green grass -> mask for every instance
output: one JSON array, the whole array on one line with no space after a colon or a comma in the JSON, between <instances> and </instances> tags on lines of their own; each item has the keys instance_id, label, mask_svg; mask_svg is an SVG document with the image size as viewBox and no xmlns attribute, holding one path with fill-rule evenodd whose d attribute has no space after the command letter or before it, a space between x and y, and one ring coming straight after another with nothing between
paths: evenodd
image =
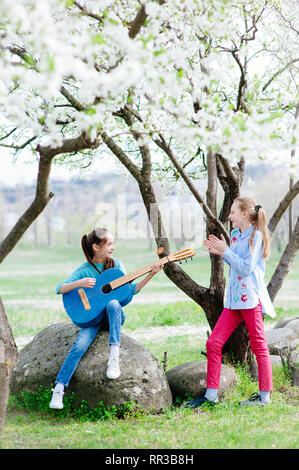
<instances>
[{"instance_id":1,"label":"green grass","mask_svg":"<svg viewBox=\"0 0 299 470\"><path fill-rule=\"evenodd\" d=\"M156 449L298 449L298 398L282 370L274 369L274 382L275 390L272 395L272 403L264 408L252 409L240 408L237 402L256 390L256 383L251 380L244 368L237 368L238 383L234 391L228 393L220 405L212 409L203 408L196 411L173 406L158 415L154 415L146 412L126 411L125 415L120 418L113 413L108 414L105 418L96 421L83 417L75 419L65 416L59 417L59 411L43 409L25 412L14 397L10 401L6 423L1 438L1 449L59 449Z\"/></svg>"},{"instance_id":2,"label":"green grass","mask_svg":"<svg viewBox=\"0 0 299 470\"><path fill-rule=\"evenodd\" d=\"M59 423L54 419L46 418L38 420L30 415L15 416L4 428L2 442L2 448L13 449L143 449L272 449L291 449L298 448L298 428L296 424L298 417L294 412L294 407L282 404L270 405L267 409L251 410L242 410L236 405L225 405L212 412L207 411L191 412L180 408L158 416L151 415L139 416L116 421L114 420L97 423L85 422L83 427L82 422L73 420L69 422Z\"/></svg>"},{"instance_id":3,"label":"green grass","mask_svg":"<svg viewBox=\"0 0 299 470\"><path fill-rule=\"evenodd\" d=\"M252 380L244 368L239 367L236 371L238 376L238 383L235 389L227 394L220 406L212 410L206 409L195 411L173 406L158 415L134 411L120 415L113 411L102 417L99 410L96 422L83 416L83 408L73 415L56 411L49 413L48 405L42 399L39 407L24 408L16 398L11 396L6 421L0 440L1 449L76 449L138 449L142 448L179 449L267 449L298 448L298 388L291 387L288 374L281 368L274 368L274 390L271 404L263 409L240 409L238 402L257 390L257 383ZM1 296L15 337L34 335L52 323L68 321L60 297L55 294L56 284L64 279L84 260L80 249L73 247L40 247L36 249L19 245L2 263L0 272ZM187 297L182 297L181 293L161 271L144 289L126 309L125 333L134 335L141 331L150 333L138 341L150 350L159 362L163 362L164 352L167 352L167 369L186 362L206 359L200 352L205 350L207 322L203 310ZM277 317L274 322L266 316L265 326L271 326L281 318L297 316L298 293L294 287L299 274L299 261L298 256L281 290L282 299L275 302ZM122 260L129 272L154 260L157 255L148 251L147 243L143 241L133 244L120 241L116 255ZM208 286L209 280L209 260L202 250L195 247L198 254L191 263L181 265L189 275L199 283ZM184 325L203 328L203 334L180 335ZM267 279L271 276L278 259L278 253L272 253L268 262ZM160 337L155 334L155 327L175 329L174 333Z\"/></svg>"}]
</instances>

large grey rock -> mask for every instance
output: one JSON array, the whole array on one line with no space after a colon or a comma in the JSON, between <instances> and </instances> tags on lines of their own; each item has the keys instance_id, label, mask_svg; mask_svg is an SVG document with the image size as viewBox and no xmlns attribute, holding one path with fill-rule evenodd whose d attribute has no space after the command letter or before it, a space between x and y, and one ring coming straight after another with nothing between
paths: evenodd
<instances>
[{"instance_id":1,"label":"large grey rock","mask_svg":"<svg viewBox=\"0 0 299 470\"><path fill-rule=\"evenodd\" d=\"M170 389L163 369L161 365L148 350L123 333L120 351L121 367L121 376L115 380L107 379L106 373L109 350L108 338L109 334L107 331L101 331L97 335L93 343L81 360L66 390L66 395L74 393L81 399L86 400L91 408L96 407L100 401L106 406L114 405L119 406L130 400L137 402L140 408L152 411L158 411L171 405L172 401ZM67 355L76 339L79 329L71 323L58 323L48 327L36 335L33 340L20 351L18 363L13 372L11 384L11 393L17 393L22 390L35 391L42 385L48 388L55 382L58 373Z\"/></svg>"},{"instance_id":2,"label":"large grey rock","mask_svg":"<svg viewBox=\"0 0 299 470\"><path fill-rule=\"evenodd\" d=\"M194 362L185 363L177 366L169 370L166 374L174 400L178 397L185 399L187 394L193 398L197 398L204 394L206 390L207 374L207 361L192 361ZM237 382L237 376L233 368L222 364L221 370L220 383L218 395L220 399L221 399L225 391L233 387Z\"/></svg>"},{"instance_id":3,"label":"large grey rock","mask_svg":"<svg viewBox=\"0 0 299 470\"><path fill-rule=\"evenodd\" d=\"M299 337L295 329L289 328L286 326L284 327L266 331L265 334L266 340L269 348L270 354L275 355L279 355L288 348L292 349L291 350L296 348L297 344L299 344Z\"/></svg>"},{"instance_id":4,"label":"large grey rock","mask_svg":"<svg viewBox=\"0 0 299 470\"><path fill-rule=\"evenodd\" d=\"M283 328L287 325L294 320L299 320L299 316L295 317L287 318L280 320L275 324L274 329Z\"/></svg>"},{"instance_id":5,"label":"large grey rock","mask_svg":"<svg viewBox=\"0 0 299 470\"><path fill-rule=\"evenodd\" d=\"M291 329L296 333L296 334L299 341L299 319L293 319L289 322L288 322L286 326Z\"/></svg>"}]
</instances>

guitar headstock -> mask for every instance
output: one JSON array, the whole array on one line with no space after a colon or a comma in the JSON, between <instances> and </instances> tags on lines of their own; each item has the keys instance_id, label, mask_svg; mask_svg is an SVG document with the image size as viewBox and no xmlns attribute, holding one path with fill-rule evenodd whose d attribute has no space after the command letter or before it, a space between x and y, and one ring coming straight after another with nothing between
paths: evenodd
<instances>
[{"instance_id":1,"label":"guitar headstock","mask_svg":"<svg viewBox=\"0 0 299 470\"><path fill-rule=\"evenodd\" d=\"M187 249L181 250L172 254L169 254L168 257L169 261L179 261L185 259L194 257L196 253L195 252L193 249L189 248Z\"/></svg>"}]
</instances>

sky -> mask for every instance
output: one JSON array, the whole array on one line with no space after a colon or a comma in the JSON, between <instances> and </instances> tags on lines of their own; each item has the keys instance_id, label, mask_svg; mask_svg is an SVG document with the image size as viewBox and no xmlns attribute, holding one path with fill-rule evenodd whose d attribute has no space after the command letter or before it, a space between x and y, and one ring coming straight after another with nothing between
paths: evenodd
<instances>
[{"instance_id":1,"label":"sky","mask_svg":"<svg viewBox=\"0 0 299 470\"><path fill-rule=\"evenodd\" d=\"M38 165L38 161L34 162L31 153L24 151L15 159L13 155L5 149L0 147L0 186L8 186L13 187L21 183L26 184L35 183L37 177ZM50 179L62 179L67 181L72 178L80 177L80 169L75 169L71 170L53 163L51 171ZM87 177L95 171L103 173L104 172L112 172L116 168L113 163L113 159L111 157L106 165L105 165L102 159L91 166L87 169L84 169L84 177Z\"/></svg>"}]
</instances>

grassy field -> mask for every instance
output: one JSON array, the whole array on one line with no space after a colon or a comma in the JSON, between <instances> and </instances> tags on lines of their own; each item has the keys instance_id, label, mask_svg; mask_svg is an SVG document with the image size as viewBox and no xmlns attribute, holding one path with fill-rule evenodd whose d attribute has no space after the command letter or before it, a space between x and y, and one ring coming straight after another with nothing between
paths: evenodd
<instances>
[{"instance_id":1,"label":"grassy field","mask_svg":"<svg viewBox=\"0 0 299 470\"><path fill-rule=\"evenodd\" d=\"M58 411L54 413L26 411L11 397L5 426L0 440L2 449L56 449L60 448L77 449L148 449L152 448L171 449L289 449L298 448L298 388L291 387L288 375L284 369L274 368L274 389L271 406L256 410L240 409L237 402L257 390L257 385L242 368L237 368L238 382L236 389L228 395L218 408L192 411L177 407L173 407L158 416L134 411L121 419L112 416L105 420L94 422L69 417L61 418ZM55 293L56 284L63 280L84 260L80 249L73 247L20 247L13 251L2 264L0 274L1 296L17 343L21 345L48 325L58 322L68 321L60 298ZM167 369L184 362L206 359L200 354L205 347L207 324L204 313L198 305L191 301L172 284L161 271L126 308L126 319L124 331L152 351L156 358L161 362L165 350L168 358ZM272 328L278 318L297 316L299 295L296 285L299 277L299 261L297 257L289 275L275 302L277 317L274 322L266 317L265 328ZM156 255L148 251L147 245L141 241L128 244L120 241L115 255L121 259L129 272L154 261ZM193 261L182 265L189 275L203 285L209 286L209 258L200 248ZM273 253L267 265L267 279L271 276L278 259L278 253Z\"/></svg>"}]
</instances>

